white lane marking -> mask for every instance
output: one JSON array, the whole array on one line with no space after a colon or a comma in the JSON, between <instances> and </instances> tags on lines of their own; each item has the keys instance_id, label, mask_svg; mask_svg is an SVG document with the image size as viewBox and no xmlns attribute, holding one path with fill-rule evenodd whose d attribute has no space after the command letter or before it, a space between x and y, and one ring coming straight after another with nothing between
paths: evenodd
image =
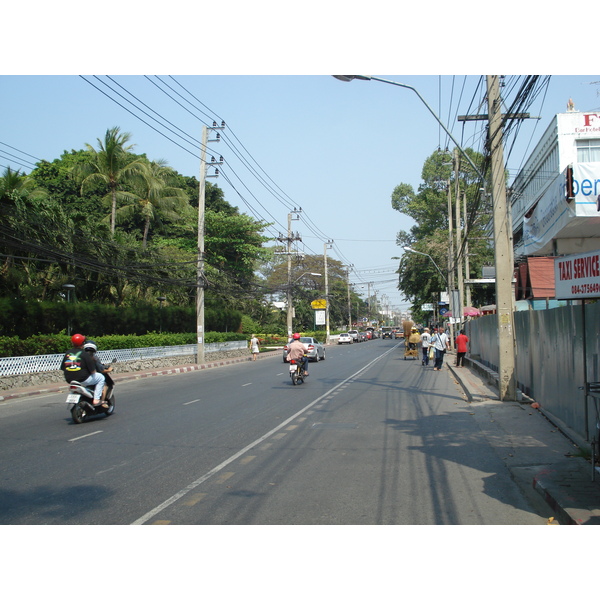
<instances>
[{"instance_id":1,"label":"white lane marking","mask_svg":"<svg viewBox=\"0 0 600 600\"><path fill-rule=\"evenodd\" d=\"M103 432L102 430L98 430L98 431L93 432L85 435L74 438L67 440L70 442L76 441L84 438L89 437L93 435L98 434Z\"/></svg>"},{"instance_id":2,"label":"white lane marking","mask_svg":"<svg viewBox=\"0 0 600 600\"><path fill-rule=\"evenodd\" d=\"M187 405L195 403L201 401L201 399L195 399L197 400L190 401L183 404L184 406Z\"/></svg>"},{"instance_id":3,"label":"white lane marking","mask_svg":"<svg viewBox=\"0 0 600 600\"><path fill-rule=\"evenodd\" d=\"M367 369L386 355L395 350L394 347L373 360L346 379L338 384L293 415L265 434L249 444L209 471L179 491L169 498L134 521L131 525L141 525L153 518L159 513L199 486L207 480L256 446L273 436L280 430L322 400L329 394L349 381Z\"/></svg>"},{"instance_id":4,"label":"white lane marking","mask_svg":"<svg viewBox=\"0 0 600 600\"><path fill-rule=\"evenodd\" d=\"M252 382L244 384L243 383L242 387L246 387L247 386L252 385Z\"/></svg>"}]
</instances>

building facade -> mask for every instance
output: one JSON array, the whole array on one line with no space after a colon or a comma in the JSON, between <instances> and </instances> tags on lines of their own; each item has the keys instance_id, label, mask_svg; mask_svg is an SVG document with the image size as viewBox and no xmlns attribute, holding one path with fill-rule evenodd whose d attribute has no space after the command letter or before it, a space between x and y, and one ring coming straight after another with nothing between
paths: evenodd
<instances>
[{"instance_id":1,"label":"building facade","mask_svg":"<svg viewBox=\"0 0 600 600\"><path fill-rule=\"evenodd\" d=\"M556 115L522 169L516 177L510 190L514 252L516 262L530 256L556 256L600 249L600 112L578 112L573 110Z\"/></svg>"},{"instance_id":2,"label":"building facade","mask_svg":"<svg viewBox=\"0 0 600 600\"><path fill-rule=\"evenodd\" d=\"M515 296L518 308L546 308L562 304L555 300L555 283L552 257L588 252L600 249L600 112L576 112L571 104L569 112L556 114L509 190L510 197L515 265Z\"/></svg>"}]
</instances>

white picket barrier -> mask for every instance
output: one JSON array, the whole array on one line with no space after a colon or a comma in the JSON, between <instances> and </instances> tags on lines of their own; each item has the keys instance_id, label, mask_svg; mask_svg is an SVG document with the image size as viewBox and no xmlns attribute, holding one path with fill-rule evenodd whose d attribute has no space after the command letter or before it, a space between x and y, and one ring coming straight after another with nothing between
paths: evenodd
<instances>
[{"instance_id":1,"label":"white picket barrier","mask_svg":"<svg viewBox=\"0 0 600 600\"><path fill-rule=\"evenodd\" d=\"M118 362L135 361L176 356L195 355L197 350L197 344L190 345L113 350L99 351L98 356L102 363L111 363L115 358ZM17 357L0 357L0 377L14 375L20 375L59 370L64 354L53 354L49 355L40 355ZM248 343L243 340L205 344L204 349L206 354L217 352L224 352L248 348Z\"/></svg>"}]
</instances>

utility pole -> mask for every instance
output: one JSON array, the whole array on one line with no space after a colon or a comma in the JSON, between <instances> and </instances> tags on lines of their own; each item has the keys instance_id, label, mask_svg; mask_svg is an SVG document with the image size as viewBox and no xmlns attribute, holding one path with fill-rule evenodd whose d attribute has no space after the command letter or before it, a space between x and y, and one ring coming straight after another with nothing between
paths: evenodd
<instances>
[{"instance_id":1,"label":"utility pole","mask_svg":"<svg viewBox=\"0 0 600 600\"><path fill-rule=\"evenodd\" d=\"M457 331L461 329L463 318L464 296L463 273L463 252L461 252L461 236L462 232L461 221L460 182L458 177L460 158L457 151L456 158L457 163L456 192L455 202L456 208L455 216L456 232L456 265L458 296L458 307L455 307L456 314L453 316L458 319L458 324Z\"/></svg>"},{"instance_id":2,"label":"utility pole","mask_svg":"<svg viewBox=\"0 0 600 600\"><path fill-rule=\"evenodd\" d=\"M286 242L287 246L287 251L283 253L277 251L275 254L287 254L287 327L288 339L291 338L293 331L293 309L292 286L292 265L291 260L292 254L298 254L292 252L292 243L295 241L302 241L300 235L297 233L293 234L291 227L293 216L296 216L296 220L298 220L301 209L297 210L295 208L292 212L288 214L288 226L287 237L280 236L277 238L279 242Z\"/></svg>"},{"instance_id":3,"label":"utility pole","mask_svg":"<svg viewBox=\"0 0 600 600\"><path fill-rule=\"evenodd\" d=\"M350 282L349 279L350 268L354 266L352 265L348 265L347 268L347 291L348 313L348 330L352 330L351 308Z\"/></svg>"},{"instance_id":4,"label":"utility pole","mask_svg":"<svg viewBox=\"0 0 600 600\"><path fill-rule=\"evenodd\" d=\"M454 303L454 271L453 267L454 255L453 218L453 208L451 188L451 181L448 181L448 188L447 208L448 212L448 233L449 237L448 248L448 277L447 281L448 285L448 295L449 307L455 318L456 314ZM455 173L455 183L458 179L458 149L455 147L453 158L453 165ZM452 347L454 343L454 328L453 324L450 320L448 324L450 332L450 343Z\"/></svg>"},{"instance_id":5,"label":"utility pole","mask_svg":"<svg viewBox=\"0 0 600 600\"><path fill-rule=\"evenodd\" d=\"M205 300L204 295L204 290L206 286L206 278L204 273L205 251L204 253L205 241L205 186L207 177L217 177L219 173L217 168L214 175L207 175L206 150L208 142L220 142L220 134L217 132L215 140L208 140L208 130L224 129L226 123L222 122L221 126L217 126L217 122L213 122L213 127L204 126L202 134L199 186L198 215L198 251L196 284L197 288L196 302L197 332L197 348L196 361L198 365L204 362L204 322L205 318L204 309ZM216 162L213 156L211 166L221 165L224 160L220 156L220 161Z\"/></svg>"},{"instance_id":6,"label":"utility pole","mask_svg":"<svg viewBox=\"0 0 600 600\"><path fill-rule=\"evenodd\" d=\"M489 119L489 149L491 156L491 176L493 207L493 222L495 254L496 299L499 347L499 381L500 401L516 401L514 324L512 283L514 264L512 242L512 226L506 200L506 187L503 152L501 103L498 76L487 76L487 88Z\"/></svg>"},{"instance_id":7,"label":"utility pole","mask_svg":"<svg viewBox=\"0 0 600 600\"><path fill-rule=\"evenodd\" d=\"M468 242L467 202L466 197L466 192L463 192L463 237L464 241L465 279L466 280L470 279L469 247ZM472 305L470 284L466 284L465 295L465 306L470 306Z\"/></svg>"},{"instance_id":8,"label":"utility pole","mask_svg":"<svg viewBox=\"0 0 600 600\"><path fill-rule=\"evenodd\" d=\"M333 240L328 240L330 241L324 243L324 262L325 282L326 316L326 344L330 344L330 337L329 302L330 304L329 295L328 276L327 253L327 249L332 247Z\"/></svg>"}]
</instances>

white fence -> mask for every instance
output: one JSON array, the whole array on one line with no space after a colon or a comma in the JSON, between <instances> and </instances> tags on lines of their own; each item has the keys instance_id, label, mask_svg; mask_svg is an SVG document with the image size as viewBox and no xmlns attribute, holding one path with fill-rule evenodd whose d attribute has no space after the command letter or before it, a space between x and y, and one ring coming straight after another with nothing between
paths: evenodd
<instances>
[{"instance_id":1,"label":"white fence","mask_svg":"<svg viewBox=\"0 0 600 600\"><path fill-rule=\"evenodd\" d=\"M175 356L195 355L197 351L197 344L190 345L113 350L99 351L98 356L102 363L110 363L114 358L119 362L134 361ZM20 375L59 370L64 354L53 354L51 355L41 355L17 357L6 357L0 358L0 377L14 375ZM206 353L246 349L249 345L245 340L206 344L204 347Z\"/></svg>"}]
</instances>

